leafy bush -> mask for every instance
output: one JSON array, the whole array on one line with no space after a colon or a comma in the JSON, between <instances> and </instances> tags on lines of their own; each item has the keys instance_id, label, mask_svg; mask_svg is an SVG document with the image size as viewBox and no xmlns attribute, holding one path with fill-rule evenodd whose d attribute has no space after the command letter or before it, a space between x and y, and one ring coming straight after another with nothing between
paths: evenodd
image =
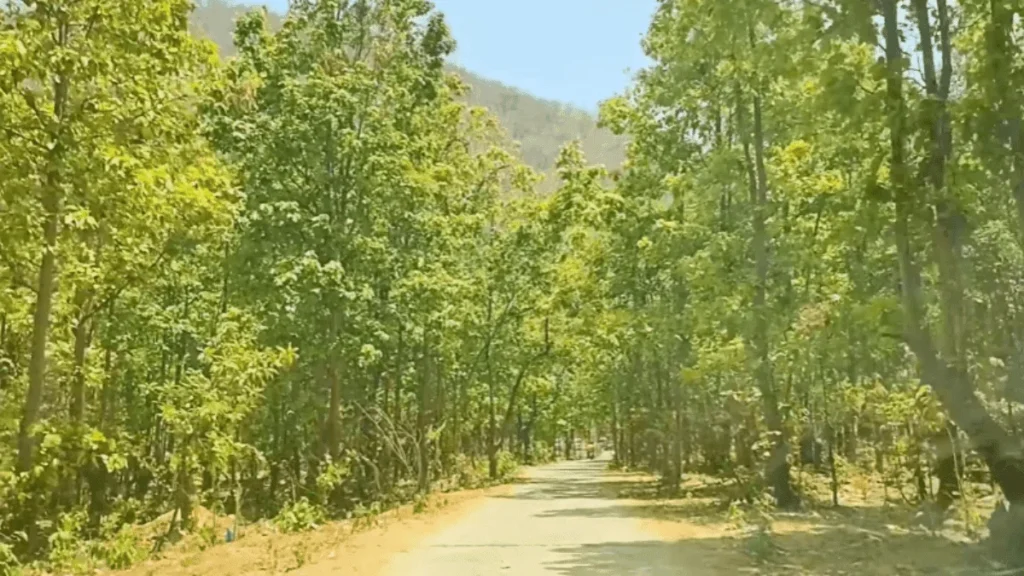
<instances>
[{"instance_id":1,"label":"leafy bush","mask_svg":"<svg viewBox=\"0 0 1024 576\"><path fill-rule=\"evenodd\" d=\"M21 565L14 553L13 547L9 544L0 541L0 576L20 576L21 572Z\"/></svg>"},{"instance_id":2,"label":"leafy bush","mask_svg":"<svg viewBox=\"0 0 1024 576\"><path fill-rule=\"evenodd\" d=\"M415 495L413 503L413 510L414 514L418 514L426 511L428 505L428 501L426 497L422 494L417 494Z\"/></svg>"},{"instance_id":3,"label":"leafy bush","mask_svg":"<svg viewBox=\"0 0 1024 576\"><path fill-rule=\"evenodd\" d=\"M519 464L514 455L508 451L501 451L498 456L498 479L508 479L518 470Z\"/></svg>"},{"instance_id":4,"label":"leafy bush","mask_svg":"<svg viewBox=\"0 0 1024 576\"><path fill-rule=\"evenodd\" d=\"M302 532L315 529L325 521L325 513L321 507L311 503L305 497L300 500L284 507L279 514L275 517L274 522L280 531L287 533Z\"/></svg>"},{"instance_id":5,"label":"leafy bush","mask_svg":"<svg viewBox=\"0 0 1024 576\"><path fill-rule=\"evenodd\" d=\"M21 574L21 564L15 553L14 545L17 540L25 541L27 537L23 531L12 532L5 527L4 517L0 516L0 576L17 576ZM9 501L4 499L4 484L0 482L0 502L4 502Z\"/></svg>"},{"instance_id":6,"label":"leafy bush","mask_svg":"<svg viewBox=\"0 0 1024 576\"><path fill-rule=\"evenodd\" d=\"M138 536L129 524L124 524L107 540L100 547L102 555L108 567L115 570L125 569L137 563L146 557L146 550L142 547Z\"/></svg>"},{"instance_id":7,"label":"leafy bush","mask_svg":"<svg viewBox=\"0 0 1024 576\"><path fill-rule=\"evenodd\" d=\"M455 473L455 479L458 486L462 488L470 488L478 486L487 474L485 462L475 462L464 454L459 454L455 456L453 468Z\"/></svg>"},{"instance_id":8,"label":"leafy bush","mask_svg":"<svg viewBox=\"0 0 1024 576\"><path fill-rule=\"evenodd\" d=\"M376 525L383 510L382 502L374 501L368 507L361 503L356 505L356 507L350 512L349 517L353 520L353 524L355 528L366 527L370 527Z\"/></svg>"},{"instance_id":9,"label":"leafy bush","mask_svg":"<svg viewBox=\"0 0 1024 576\"><path fill-rule=\"evenodd\" d=\"M61 514L57 529L49 537L50 548L48 558L53 570L61 573L84 574L93 570L94 561L87 544L81 537L82 528L87 524L88 516L83 510L69 513Z\"/></svg>"},{"instance_id":10,"label":"leafy bush","mask_svg":"<svg viewBox=\"0 0 1024 576\"><path fill-rule=\"evenodd\" d=\"M112 536L125 524L133 525L142 522L147 518L144 503L134 497L130 497L115 502L108 516L104 517L103 522L106 527L105 532L108 536ZM161 508L160 512L164 512Z\"/></svg>"},{"instance_id":11,"label":"leafy bush","mask_svg":"<svg viewBox=\"0 0 1024 576\"><path fill-rule=\"evenodd\" d=\"M212 525L204 525L195 530L199 538L199 546L201 550L204 550L215 545L218 541L219 532L216 526Z\"/></svg>"},{"instance_id":12,"label":"leafy bush","mask_svg":"<svg viewBox=\"0 0 1024 576\"><path fill-rule=\"evenodd\" d=\"M532 456L534 464L542 464L550 462L555 459L555 453L551 446L546 442L540 440L536 440L532 448Z\"/></svg>"},{"instance_id":13,"label":"leafy bush","mask_svg":"<svg viewBox=\"0 0 1024 576\"><path fill-rule=\"evenodd\" d=\"M322 493L327 494L340 485L351 476L351 467L347 461L334 462L329 460L327 465L317 478L316 483L317 487Z\"/></svg>"}]
</instances>

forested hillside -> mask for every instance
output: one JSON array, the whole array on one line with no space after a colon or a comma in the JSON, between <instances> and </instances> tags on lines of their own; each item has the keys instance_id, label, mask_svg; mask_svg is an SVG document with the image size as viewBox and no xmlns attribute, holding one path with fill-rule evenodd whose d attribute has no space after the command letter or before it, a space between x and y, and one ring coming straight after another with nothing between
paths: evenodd
<instances>
[{"instance_id":1,"label":"forested hillside","mask_svg":"<svg viewBox=\"0 0 1024 576\"><path fill-rule=\"evenodd\" d=\"M565 104L539 99L518 89L482 77L450 63L446 63L446 67L460 76L471 89L463 98L471 105L485 107L497 118L511 142L518 144L511 148L530 166L542 173L552 173L559 150L567 142L578 139L589 161L611 167L619 166L624 156L625 139L597 126L597 120L592 114ZM200 0L192 17L192 25L199 35L214 40L224 57L234 55L235 49L232 37L235 21L252 8L222 0ZM267 17L272 29L277 29L283 17L271 12ZM543 187L549 191L554 185L553 181Z\"/></svg>"},{"instance_id":2,"label":"forested hillside","mask_svg":"<svg viewBox=\"0 0 1024 576\"><path fill-rule=\"evenodd\" d=\"M610 168L617 168L624 159L627 139L598 126L597 118L585 111L566 104L539 99L518 89L479 76L457 66L450 64L449 69L459 75L470 88L464 99L468 104L485 108L498 120L504 132L517 146L513 148L525 163L536 170L551 176L551 189L556 185L555 166L559 152L566 142L578 140L582 151L590 162Z\"/></svg>"},{"instance_id":3,"label":"forested hillside","mask_svg":"<svg viewBox=\"0 0 1024 576\"><path fill-rule=\"evenodd\" d=\"M278 30L259 10L238 21L238 56L226 62L188 31L189 0L35 0L4 5L0 35L0 571L43 569L67 573L126 567L192 531L210 545L223 537L201 531L198 510L231 515L238 525L272 518L280 532L315 528L324 518L364 517L432 490L502 480L520 463L551 460L554 446L605 434L615 447L615 465L654 471L670 494L692 473L713 474L730 490L722 509L760 513L847 505L844 494L880 488L880 507L914 506L930 518L956 519L968 541L987 536L987 556L1024 565L1024 468L1020 417L1024 395L1024 85L1019 6L997 2L692 0L662 1L645 44L654 64L602 111L606 123L632 143L615 179L570 145L559 153L555 191L539 194L537 173L504 150L495 117L463 103L467 86L445 66L454 44L442 17L423 0L302 1ZM154 537L139 528L163 517L169 529Z\"/></svg>"}]
</instances>

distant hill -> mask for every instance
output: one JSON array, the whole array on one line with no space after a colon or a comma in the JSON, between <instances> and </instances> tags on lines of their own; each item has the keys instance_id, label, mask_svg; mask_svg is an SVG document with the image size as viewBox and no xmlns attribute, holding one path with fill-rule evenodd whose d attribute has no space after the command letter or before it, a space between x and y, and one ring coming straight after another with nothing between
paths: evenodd
<instances>
[{"instance_id":1,"label":"distant hill","mask_svg":"<svg viewBox=\"0 0 1024 576\"><path fill-rule=\"evenodd\" d=\"M472 87L467 99L471 105L486 107L497 117L511 138L520 144L520 153L528 164L541 171L547 171L552 168L559 151L564 144L574 139L580 139L588 161L614 168L621 163L624 156L625 140L604 129L598 128L595 117L589 112L567 104L537 98L519 89L482 77L452 65L453 69Z\"/></svg>"},{"instance_id":2,"label":"distant hill","mask_svg":"<svg viewBox=\"0 0 1024 576\"><path fill-rule=\"evenodd\" d=\"M254 9L254 6L245 6L226 0L196 0L196 6L191 19L191 24L193 32L202 37L213 41L218 47L222 56L226 57L233 56L236 52L233 39L235 23L239 17L248 11ZM283 21L283 16L269 11L269 17L271 28L277 30Z\"/></svg>"},{"instance_id":3,"label":"distant hill","mask_svg":"<svg viewBox=\"0 0 1024 576\"><path fill-rule=\"evenodd\" d=\"M590 163L617 167L624 157L625 139L597 127L595 117L587 111L566 104L540 99L515 88L482 77L453 65L451 69L462 77L472 89L466 100L472 105L486 107L497 117L511 138L519 144L519 152L523 160L537 170L545 173L550 172L561 147L570 140L579 139ZM240 14L252 8L233 4L224 0L199 0L191 23L197 34L215 42L224 56L234 55L233 36L234 23ZM271 24L276 27L283 20L282 16L271 13Z\"/></svg>"}]
</instances>

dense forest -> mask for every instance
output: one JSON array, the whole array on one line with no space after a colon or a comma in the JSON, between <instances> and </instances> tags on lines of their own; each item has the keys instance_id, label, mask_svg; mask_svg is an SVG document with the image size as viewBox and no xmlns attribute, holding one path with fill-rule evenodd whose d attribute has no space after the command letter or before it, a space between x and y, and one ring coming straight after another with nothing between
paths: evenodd
<instances>
[{"instance_id":1,"label":"dense forest","mask_svg":"<svg viewBox=\"0 0 1024 576\"><path fill-rule=\"evenodd\" d=\"M556 102L542 100L515 88L481 77L449 61L445 63L445 68L458 75L468 86L469 90L458 98L472 106L484 107L501 123L510 145L509 149L526 164L549 177L540 185L543 192L551 192L556 186L557 178L554 173L554 165L560 150L567 141L578 140L589 162L614 167L619 165L624 158L625 138L598 126L596 117L586 111ZM195 34L214 41L222 57L234 56L236 52L233 40L234 22L250 8L230 3L225 0L200 0L196 5L190 21ZM279 29L283 18L273 12L267 12L268 27L273 31Z\"/></svg>"},{"instance_id":2,"label":"dense forest","mask_svg":"<svg viewBox=\"0 0 1024 576\"><path fill-rule=\"evenodd\" d=\"M598 431L610 436L617 466L652 469L671 492L690 471L719 475L741 488L736 501L790 509L811 504L792 470L808 465L831 486L832 505L840 505L840 486L863 474L878 477L895 496L942 514L980 485L990 484L1004 498L987 523L995 552L1007 560L1024 549L1024 462L1020 413L1024 399L1024 36L1020 4L995 0L663 0L643 44L654 63L602 109L602 123L629 142L624 162L612 171L588 165L579 143L567 143L557 158L555 190L540 194L538 172L505 150L507 135L489 111L466 104L467 85L445 65L455 45L442 17L426 0L297 0L279 27L260 9L238 18L230 60L190 33L190 0L24 0L4 4L0 35L0 564L5 573L37 560L69 572L85 549L116 569L140 558L131 527L167 513L182 530L192 529L197 506L243 519L280 518L284 528L409 501L439 485L469 486L506 477L518 464L551 460L554 448Z\"/></svg>"}]
</instances>

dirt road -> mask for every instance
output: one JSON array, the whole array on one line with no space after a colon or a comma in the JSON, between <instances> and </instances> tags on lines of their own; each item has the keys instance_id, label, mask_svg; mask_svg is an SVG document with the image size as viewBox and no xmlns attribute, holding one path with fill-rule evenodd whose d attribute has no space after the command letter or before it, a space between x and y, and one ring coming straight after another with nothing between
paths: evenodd
<instances>
[{"instance_id":1,"label":"dirt road","mask_svg":"<svg viewBox=\"0 0 1024 576\"><path fill-rule=\"evenodd\" d=\"M492 497L457 523L430 537L414 548L394 557L384 574L388 576L479 576L502 575L623 576L628 575L660 576L691 574L684 566L694 563L692 556L684 558L684 551L643 530L639 520L630 516L604 484L603 472L608 462L600 460L564 462L531 470L525 483L516 487L512 494Z\"/></svg>"}]
</instances>

